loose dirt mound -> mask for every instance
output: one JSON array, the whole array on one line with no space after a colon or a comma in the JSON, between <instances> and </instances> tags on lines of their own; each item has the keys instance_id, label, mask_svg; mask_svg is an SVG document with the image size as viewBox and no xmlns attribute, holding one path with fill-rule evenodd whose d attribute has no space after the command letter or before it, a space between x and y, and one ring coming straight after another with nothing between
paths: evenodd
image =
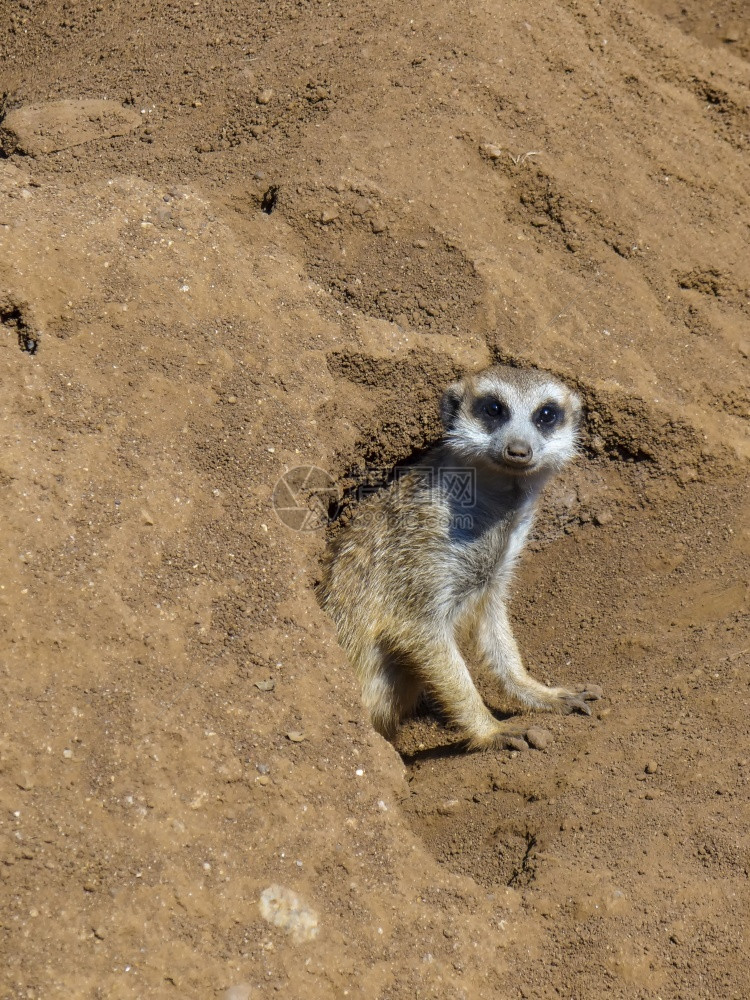
<instances>
[{"instance_id":1,"label":"loose dirt mound","mask_svg":"<svg viewBox=\"0 0 750 1000\"><path fill-rule=\"evenodd\" d=\"M746 912L750 912L747 430L750 256L747 249L748 33L738 5L607 4L283 3L1 3L0 144L0 476L5 544L0 551L1 665L7 710L0 737L1 983L2 996L418 998L747 998L750 989ZM573 381L587 402L582 458L551 490L519 576L512 612L525 659L542 680L600 682L606 695L593 718L528 718L554 736L544 751L463 755L434 716L408 721L393 748L370 731L352 674L312 593L330 515L347 516L359 482L378 482L437 439L440 389L459 372L494 359L544 366ZM314 517L288 527L272 505L312 487ZM506 711L489 679L478 677L488 704Z\"/></svg>"}]
</instances>

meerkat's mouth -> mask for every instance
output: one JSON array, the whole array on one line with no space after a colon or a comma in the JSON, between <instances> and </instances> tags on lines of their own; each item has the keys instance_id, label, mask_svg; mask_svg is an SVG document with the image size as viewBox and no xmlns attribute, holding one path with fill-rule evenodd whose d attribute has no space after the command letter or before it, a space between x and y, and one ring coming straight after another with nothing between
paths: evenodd
<instances>
[{"instance_id":1,"label":"meerkat's mouth","mask_svg":"<svg viewBox=\"0 0 750 1000\"><path fill-rule=\"evenodd\" d=\"M525 458L515 458L511 456L500 455L493 457L493 464L504 471L519 475L527 474L535 471L537 467L537 462L533 457Z\"/></svg>"}]
</instances>

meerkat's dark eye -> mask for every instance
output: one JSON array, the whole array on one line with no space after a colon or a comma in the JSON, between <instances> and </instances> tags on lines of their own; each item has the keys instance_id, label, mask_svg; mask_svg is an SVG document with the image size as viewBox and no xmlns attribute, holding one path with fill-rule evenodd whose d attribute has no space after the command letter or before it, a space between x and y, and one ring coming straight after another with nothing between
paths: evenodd
<instances>
[{"instance_id":1,"label":"meerkat's dark eye","mask_svg":"<svg viewBox=\"0 0 750 1000\"><path fill-rule=\"evenodd\" d=\"M510 416L510 412L506 404L494 397L486 397L480 401L480 410L483 415L490 417L493 421L502 422L507 421Z\"/></svg>"},{"instance_id":2,"label":"meerkat's dark eye","mask_svg":"<svg viewBox=\"0 0 750 1000\"><path fill-rule=\"evenodd\" d=\"M548 429L552 428L562 420L563 416L563 411L556 403L546 403L537 412L534 419L536 424L541 428Z\"/></svg>"}]
</instances>

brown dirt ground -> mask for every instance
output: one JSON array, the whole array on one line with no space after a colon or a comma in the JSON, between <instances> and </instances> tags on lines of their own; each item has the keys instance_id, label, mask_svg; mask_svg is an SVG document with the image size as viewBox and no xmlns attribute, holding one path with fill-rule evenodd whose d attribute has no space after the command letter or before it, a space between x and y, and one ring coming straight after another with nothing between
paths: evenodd
<instances>
[{"instance_id":1,"label":"brown dirt ground","mask_svg":"<svg viewBox=\"0 0 750 1000\"><path fill-rule=\"evenodd\" d=\"M0 993L1 997L458 998L747 998L750 994L750 747L748 439L748 22L744 4L655 1L467 2L140 0L100 3L0 0L0 91L6 91L0 128L0 478L4 544L0 549L0 667L6 707L0 729ZM602 683L606 694L593 718L529 716L555 735L545 752L461 754L433 716L407 722L394 749L369 730L352 675L311 592L326 534L288 530L274 514L270 496L284 471L312 462L347 489L368 465L388 469L436 440L439 389L457 372L493 358L540 364L574 381L587 400L585 454L551 491L520 575L512 608L523 653L539 678ZM293 889L314 912L319 934L307 940L263 919L258 899L273 884ZM82 111L82 99L111 100L112 113ZM479 678L488 703L502 710L492 686Z\"/></svg>"}]
</instances>

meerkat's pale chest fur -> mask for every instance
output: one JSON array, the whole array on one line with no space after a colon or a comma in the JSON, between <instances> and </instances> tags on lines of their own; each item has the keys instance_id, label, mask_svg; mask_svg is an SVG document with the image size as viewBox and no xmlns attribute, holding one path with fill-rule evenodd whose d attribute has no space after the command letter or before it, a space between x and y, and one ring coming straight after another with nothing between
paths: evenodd
<instances>
[{"instance_id":1,"label":"meerkat's pale chest fur","mask_svg":"<svg viewBox=\"0 0 750 1000\"><path fill-rule=\"evenodd\" d=\"M435 699L472 748L500 745L523 747L523 725L496 719L481 700L464 659L482 660L495 674L507 693L527 708L590 712L587 701L600 696L595 684L575 690L543 685L526 673L507 618L507 594L514 567L525 544L543 485L575 455L581 401L568 387L547 373L496 366L449 386L440 404L445 438L420 464L367 504L340 533L327 555L321 591L323 604L336 622L339 640L354 665L374 727L388 738L425 690Z\"/></svg>"}]
</instances>

